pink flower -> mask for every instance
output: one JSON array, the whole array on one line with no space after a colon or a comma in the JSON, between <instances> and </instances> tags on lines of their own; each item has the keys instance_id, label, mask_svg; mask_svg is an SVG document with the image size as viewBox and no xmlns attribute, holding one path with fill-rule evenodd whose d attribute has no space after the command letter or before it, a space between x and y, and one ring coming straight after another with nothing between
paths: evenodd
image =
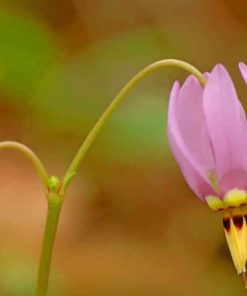
<instances>
[{"instance_id":1,"label":"pink flower","mask_svg":"<svg viewBox=\"0 0 247 296\"><path fill-rule=\"evenodd\" d=\"M207 80L204 90L195 77L189 76L181 87L178 82L174 83L170 96L168 115L168 135L172 151L185 179L190 187L199 198L214 210L223 210L223 220L227 241L238 273L244 273L247 256L247 229L245 215L247 218L247 125L245 113L236 93L232 80L223 65L217 64L210 73L206 75ZM240 62L240 70L244 80L247 84L247 66Z\"/></svg>"}]
</instances>

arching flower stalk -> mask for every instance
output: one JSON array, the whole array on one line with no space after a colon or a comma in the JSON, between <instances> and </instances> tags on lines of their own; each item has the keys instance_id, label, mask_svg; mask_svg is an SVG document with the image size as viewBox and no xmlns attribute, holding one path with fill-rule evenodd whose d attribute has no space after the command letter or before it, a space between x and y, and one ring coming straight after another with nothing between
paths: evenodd
<instances>
[{"instance_id":1,"label":"arching flower stalk","mask_svg":"<svg viewBox=\"0 0 247 296\"><path fill-rule=\"evenodd\" d=\"M168 136L172 151L186 181L195 194L213 210L221 212L226 240L235 266L238 274L242 274L246 288L247 287L246 274L247 248L247 125L245 112L238 98L232 81L226 69L221 64L217 64L210 73L204 74L207 80L204 90L194 75L189 76L181 87L178 82L174 83L170 96L168 115ZM240 62L240 71L247 84L247 66Z\"/></svg>"},{"instance_id":2,"label":"arching flower stalk","mask_svg":"<svg viewBox=\"0 0 247 296\"><path fill-rule=\"evenodd\" d=\"M0 149L13 149L22 152L26 157L30 159L37 171L44 188L47 204L47 213L43 241L37 278L37 283L35 295L38 296L47 296L51 263L53 250L57 228L61 211L69 185L76 174L77 169L107 121L113 113L136 85L145 77L158 69L166 67L177 67L186 71L195 76L202 85L205 85L206 80L200 71L191 65L183 61L172 59L164 59L151 64L140 71L123 87L100 117L82 144L61 180L55 176L50 176L47 172L43 164L34 152L23 144L11 141L5 141L0 143Z\"/></svg>"}]
</instances>

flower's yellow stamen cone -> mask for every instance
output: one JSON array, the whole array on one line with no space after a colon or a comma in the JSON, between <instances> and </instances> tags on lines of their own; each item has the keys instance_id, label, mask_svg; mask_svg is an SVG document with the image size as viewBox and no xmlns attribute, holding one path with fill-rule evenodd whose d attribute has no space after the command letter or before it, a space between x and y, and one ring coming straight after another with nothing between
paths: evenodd
<instances>
[{"instance_id":1,"label":"flower's yellow stamen cone","mask_svg":"<svg viewBox=\"0 0 247 296\"><path fill-rule=\"evenodd\" d=\"M246 221L241 209L233 209L227 211L227 215L223 219L224 230L226 238L232 258L235 266L237 270L238 274L246 272L247 250L247 230Z\"/></svg>"},{"instance_id":2,"label":"flower's yellow stamen cone","mask_svg":"<svg viewBox=\"0 0 247 296\"><path fill-rule=\"evenodd\" d=\"M217 211L221 211L223 214L223 223L226 240L230 251L233 262L236 268L238 274L242 274L243 279L245 288L247 288L247 272L246 268L247 256L247 195L246 191L236 189L232 189L226 194L223 199L219 198L220 197L210 195L206 197L206 201L208 205L212 210Z\"/></svg>"}]
</instances>

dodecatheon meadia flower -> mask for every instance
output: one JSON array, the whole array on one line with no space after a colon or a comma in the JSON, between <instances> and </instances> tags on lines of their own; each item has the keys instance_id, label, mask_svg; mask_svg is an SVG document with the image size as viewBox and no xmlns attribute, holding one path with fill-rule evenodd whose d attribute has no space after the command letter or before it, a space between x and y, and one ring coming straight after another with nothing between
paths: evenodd
<instances>
[{"instance_id":1,"label":"dodecatheon meadia flower","mask_svg":"<svg viewBox=\"0 0 247 296\"><path fill-rule=\"evenodd\" d=\"M171 149L185 179L194 193L213 210L222 212L224 231L234 264L239 274L243 274L246 280L247 242L247 125L245 113L236 93L234 85L226 69L221 64L217 64L210 73L205 74L207 82L204 89L195 77L189 76L181 87L177 81L171 90L168 114L168 135ZM239 67L244 80L247 84L247 66L240 62Z\"/></svg>"}]
</instances>

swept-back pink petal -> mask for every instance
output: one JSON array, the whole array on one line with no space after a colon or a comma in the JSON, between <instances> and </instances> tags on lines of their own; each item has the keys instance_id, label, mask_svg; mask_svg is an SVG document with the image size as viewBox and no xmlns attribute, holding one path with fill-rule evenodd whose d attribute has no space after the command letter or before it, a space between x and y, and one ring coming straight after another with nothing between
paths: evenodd
<instances>
[{"instance_id":1,"label":"swept-back pink petal","mask_svg":"<svg viewBox=\"0 0 247 296\"><path fill-rule=\"evenodd\" d=\"M225 193L229 190L234 188L247 189L247 126L243 109L239 101L232 81L227 71L222 65L218 64L214 68L206 84L203 96L203 105L207 126L213 149L216 165L217 174L221 190Z\"/></svg>"},{"instance_id":2,"label":"swept-back pink petal","mask_svg":"<svg viewBox=\"0 0 247 296\"><path fill-rule=\"evenodd\" d=\"M191 75L186 79L186 80L179 92L179 97L176 108L176 115L178 127L186 147L195 161L207 177L215 168L215 164L212 150L207 132L206 124L203 109L203 104L202 99L203 93L203 89L197 79Z\"/></svg>"},{"instance_id":3,"label":"swept-back pink petal","mask_svg":"<svg viewBox=\"0 0 247 296\"><path fill-rule=\"evenodd\" d=\"M239 63L239 67L243 80L244 78L244 80L247 85L247 66L242 62Z\"/></svg>"},{"instance_id":4,"label":"swept-back pink petal","mask_svg":"<svg viewBox=\"0 0 247 296\"><path fill-rule=\"evenodd\" d=\"M190 187L202 201L208 195L215 195L215 192L212 188L208 178L203 170L202 166L197 163L188 147L187 147L185 143L179 127L177 114L177 110L180 98L179 97L179 91L180 91L178 82L175 82L171 92L169 104L168 115L168 136L171 147L176 160L181 169L182 173Z\"/></svg>"}]
</instances>

